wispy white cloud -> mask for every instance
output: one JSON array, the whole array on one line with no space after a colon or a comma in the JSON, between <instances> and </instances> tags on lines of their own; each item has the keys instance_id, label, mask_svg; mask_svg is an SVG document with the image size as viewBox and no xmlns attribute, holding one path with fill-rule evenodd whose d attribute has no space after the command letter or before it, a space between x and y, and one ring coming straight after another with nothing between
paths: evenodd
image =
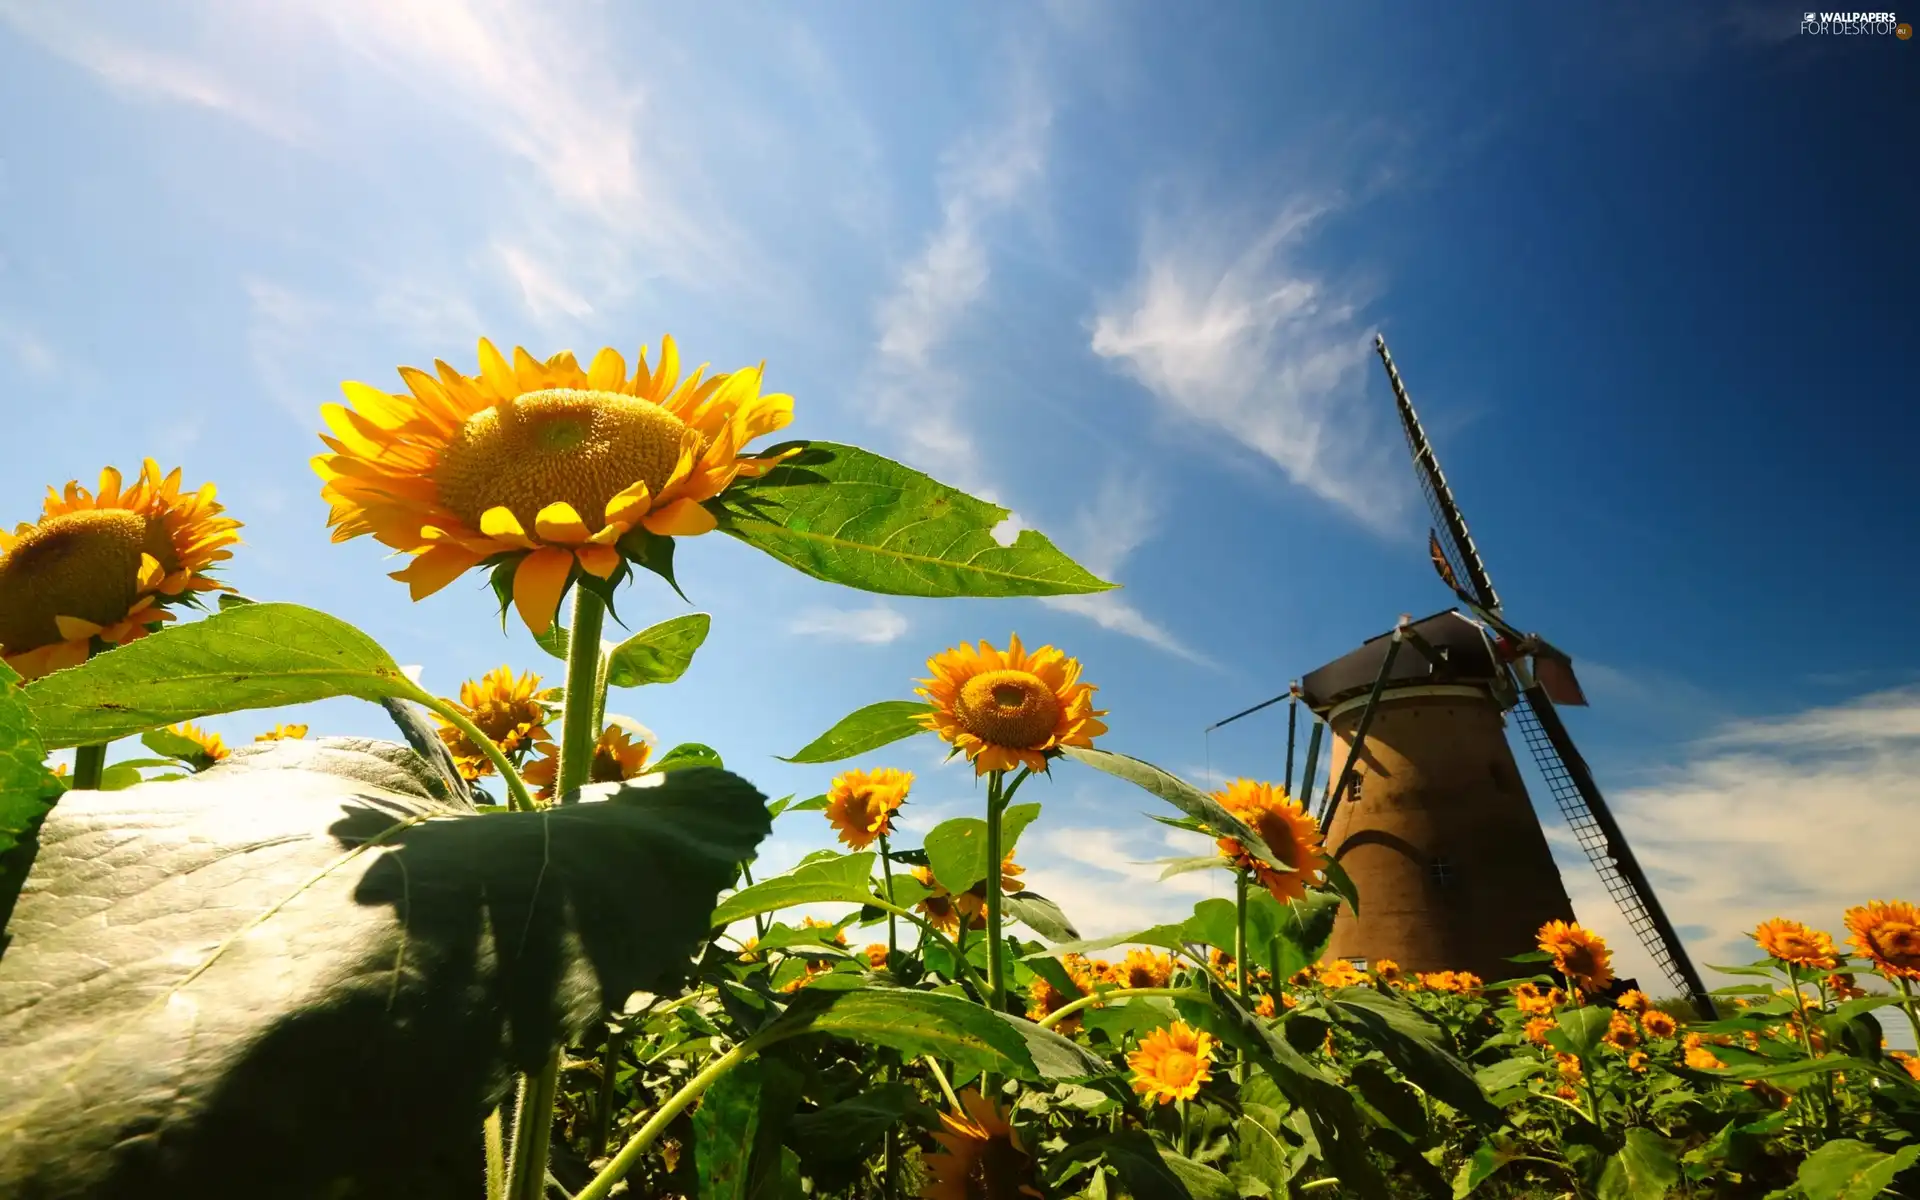
<instances>
[{"instance_id":1,"label":"wispy white cloud","mask_svg":"<svg viewBox=\"0 0 1920 1200\"><path fill-rule=\"evenodd\" d=\"M1147 224L1136 274L1128 286L1102 303L1092 326L1091 348L1165 404L1179 421L1225 435L1277 464L1294 482L1375 526L1385 526L1398 510L1400 490L1379 484L1388 474L1375 468L1382 446L1368 446L1364 382L1370 335L1359 321L1359 299L1348 286L1303 267L1297 254L1314 225L1331 210L1328 204L1300 200L1248 237L1233 235L1237 222L1219 211L1160 216Z\"/></svg>"},{"instance_id":2,"label":"wispy white cloud","mask_svg":"<svg viewBox=\"0 0 1920 1200\"><path fill-rule=\"evenodd\" d=\"M43 378L53 375L57 359L52 347L32 330L23 325L0 318L0 348L26 375Z\"/></svg>"},{"instance_id":3,"label":"wispy white cloud","mask_svg":"<svg viewBox=\"0 0 1920 1200\"><path fill-rule=\"evenodd\" d=\"M1743 963L1759 956L1746 934L1761 920L1780 915L1838 932L1843 911L1870 898L1913 897L1912 836L1920 789L1920 688L1866 695L1848 704L1811 709L1785 717L1735 722L1688 747L1687 761L1647 784L1617 793L1609 801L1671 920L1687 932L1688 948L1698 964ZM1619 948L1622 973L1657 981L1651 964L1564 830L1553 829L1577 913Z\"/></svg>"},{"instance_id":4,"label":"wispy white cloud","mask_svg":"<svg viewBox=\"0 0 1920 1200\"><path fill-rule=\"evenodd\" d=\"M1134 479L1117 474L1108 477L1088 505L1079 511L1072 526L1061 535L1060 541L1086 569L1103 578L1115 579L1136 550L1156 533L1160 515L1150 494ZM1196 664L1217 668L1216 664L1125 599L1123 591L1093 594L1049 597L1042 601L1049 607L1083 616L1110 631L1133 637Z\"/></svg>"},{"instance_id":5,"label":"wispy white cloud","mask_svg":"<svg viewBox=\"0 0 1920 1200\"><path fill-rule=\"evenodd\" d=\"M872 645L889 644L909 630L909 621L905 615L882 603L876 603L860 609L814 608L801 611L789 622L788 631L797 635Z\"/></svg>"},{"instance_id":6,"label":"wispy white cloud","mask_svg":"<svg viewBox=\"0 0 1920 1200\"><path fill-rule=\"evenodd\" d=\"M967 383L960 373L940 360L940 351L968 314L985 296L992 269L986 227L1015 206L1044 176L1052 107L1031 70L1017 74L1007 93L1009 110L999 123L961 139L946 153L940 185L941 219L916 256L905 265L876 310L877 335L873 370L877 413L905 439L916 458L956 484L977 491L988 490L972 434L960 419Z\"/></svg>"},{"instance_id":7,"label":"wispy white cloud","mask_svg":"<svg viewBox=\"0 0 1920 1200\"><path fill-rule=\"evenodd\" d=\"M1124 829L1090 826L1056 826L1042 823L1024 833L1017 850L1032 889L1057 902L1083 935L1090 938L1123 933L1185 918L1198 900L1231 894L1223 872L1194 872L1160 880L1163 868L1150 861L1157 858L1205 855L1212 844L1202 837L1159 827L1134 826Z\"/></svg>"}]
</instances>

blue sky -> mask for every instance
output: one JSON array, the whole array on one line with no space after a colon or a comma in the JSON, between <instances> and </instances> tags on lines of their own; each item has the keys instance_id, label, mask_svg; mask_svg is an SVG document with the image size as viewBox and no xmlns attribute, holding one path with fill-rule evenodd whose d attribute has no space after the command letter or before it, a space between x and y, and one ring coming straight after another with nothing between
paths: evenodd
<instances>
[{"instance_id":1,"label":"blue sky","mask_svg":"<svg viewBox=\"0 0 1920 1200\"><path fill-rule=\"evenodd\" d=\"M796 396L796 434L857 442L995 498L1126 589L1095 601L929 601L872 598L803 579L719 535L682 543L681 581L715 632L683 683L612 700L666 741L705 740L771 795L822 791L830 772L775 762L859 704L908 694L926 656L967 638L1050 640L1083 659L1111 714L1109 745L1191 776L1277 775L1282 723L1264 716L1203 739L1201 729L1392 624L1448 603L1423 560L1425 522L1369 338L1385 330L1513 618L1573 652L1595 704L1569 721L1702 960L1745 959L1739 932L1777 911L1834 927L1845 904L1911 891L1920 759L1920 655L1910 640L1920 427L1902 357L1915 343L1920 184L1897 139L1920 101L1920 47L1887 39L1803 38L1785 6L1609 6L1585 16L1464 18L1411 6L1052 4L636 6L523 0L356 0L145 4L0 2L0 379L9 436L0 520L30 520L43 487L151 456L217 483L247 537L227 576L247 594L322 607L367 629L441 692L500 663L554 668L521 631L502 636L476 579L414 606L373 543L330 546L312 472L319 409L347 378L397 387L396 365L471 364L478 335L545 353L680 341L684 356L726 369L766 359L768 385ZM1115 931L1181 910L1218 881L1190 875L1157 887L1138 861L1175 852L1124 786L1063 768L1020 856L1088 931ZM918 741L872 759L923 772L913 814L921 828L979 803L969 778ZM1590 872L1571 857L1568 883L1583 918L1627 941ZM380 712L340 700L308 714L320 731L384 734ZM665 588L639 584L622 605L635 627L684 610ZM789 861L825 836L803 816L782 823L767 858ZM212 724L241 741L277 717L243 713Z\"/></svg>"}]
</instances>

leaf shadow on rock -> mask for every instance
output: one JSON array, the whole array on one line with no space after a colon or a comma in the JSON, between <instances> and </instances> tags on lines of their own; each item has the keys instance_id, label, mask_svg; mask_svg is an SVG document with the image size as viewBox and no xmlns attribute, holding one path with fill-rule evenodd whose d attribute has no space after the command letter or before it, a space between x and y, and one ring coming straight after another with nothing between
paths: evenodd
<instances>
[{"instance_id":1,"label":"leaf shadow on rock","mask_svg":"<svg viewBox=\"0 0 1920 1200\"><path fill-rule=\"evenodd\" d=\"M187 781L69 796L43 828L41 852L15 915L16 943L0 964L0 1044L15 1080L0 1104L0 1194L30 1198L234 1195L397 1197L473 1196L480 1187L479 1122L505 1096L512 1070L537 1067L557 1035L577 1033L609 1003L669 984L705 935L714 897L769 829L762 795L725 771L691 769L590 793L590 801L535 813L465 814L382 762L382 749L323 743L260 752Z\"/></svg>"}]
</instances>

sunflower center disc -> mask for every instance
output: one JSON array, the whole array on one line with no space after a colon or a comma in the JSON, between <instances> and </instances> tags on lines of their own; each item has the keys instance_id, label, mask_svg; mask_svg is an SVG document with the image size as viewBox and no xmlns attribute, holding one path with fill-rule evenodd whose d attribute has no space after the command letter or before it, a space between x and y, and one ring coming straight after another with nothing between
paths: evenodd
<instances>
[{"instance_id":1,"label":"sunflower center disc","mask_svg":"<svg viewBox=\"0 0 1920 1200\"><path fill-rule=\"evenodd\" d=\"M955 701L955 711L963 727L989 744L1023 749L1036 747L1046 742L1056 729L1060 712L1059 700L1041 679L1025 671L1001 670L978 674L963 685Z\"/></svg>"},{"instance_id":2,"label":"sunflower center disc","mask_svg":"<svg viewBox=\"0 0 1920 1200\"><path fill-rule=\"evenodd\" d=\"M636 482L644 481L655 495L664 486L676 465L688 429L674 414L649 401L616 393L571 389L550 389L529 393L471 416L445 449L435 475L442 502L470 527L478 529L482 513L499 506L507 507L530 534L540 509L561 500L571 505L592 530L604 526L607 501Z\"/></svg>"},{"instance_id":3,"label":"sunflower center disc","mask_svg":"<svg viewBox=\"0 0 1920 1200\"><path fill-rule=\"evenodd\" d=\"M148 520L139 514L125 509L97 509L52 516L27 532L0 561L0 645L13 654L62 641L54 617L77 617L106 627L123 618L136 600L141 555L149 539Z\"/></svg>"},{"instance_id":4,"label":"sunflower center disc","mask_svg":"<svg viewBox=\"0 0 1920 1200\"><path fill-rule=\"evenodd\" d=\"M1198 1062L1194 1055L1181 1051L1171 1051L1162 1058L1159 1072L1164 1080L1175 1087L1184 1087L1192 1081L1197 1072Z\"/></svg>"}]
</instances>

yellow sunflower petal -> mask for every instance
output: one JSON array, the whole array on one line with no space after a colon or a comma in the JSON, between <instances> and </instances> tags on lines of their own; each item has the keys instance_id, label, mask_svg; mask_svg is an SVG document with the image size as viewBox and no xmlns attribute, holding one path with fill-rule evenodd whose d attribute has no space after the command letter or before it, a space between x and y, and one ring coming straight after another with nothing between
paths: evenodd
<instances>
[{"instance_id":1,"label":"yellow sunflower petal","mask_svg":"<svg viewBox=\"0 0 1920 1200\"><path fill-rule=\"evenodd\" d=\"M514 602L519 615L534 634L544 633L550 628L575 561L574 555L568 551L555 548L542 548L534 551L521 561L514 575L513 586Z\"/></svg>"},{"instance_id":2,"label":"yellow sunflower petal","mask_svg":"<svg viewBox=\"0 0 1920 1200\"><path fill-rule=\"evenodd\" d=\"M391 573L390 577L408 584L411 598L417 602L442 589L467 570L478 564L482 556L458 546L441 544L422 552L403 570Z\"/></svg>"},{"instance_id":3,"label":"yellow sunflower petal","mask_svg":"<svg viewBox=\"0 0 1920 1200\"><path fill-rule=\"evenodd\" d=\"M536 532L544 541L566 545L578 545L587 541L591 531L572 505L563 500L544 506L537 515L535 523Z\"/></svg>"},{"instance_id":4,"label":"yellow sunflower petal","mask_svg":"<svg viewBox=\"0 0 1920 1200\"><path fill-rule=\"evenodd\" d=\"M706 533L717 527L717 521L711 512L692 499L681 498L641 517L639 523L651 532L663 536L693 536Z\"/></svg>"}]
</instances>

